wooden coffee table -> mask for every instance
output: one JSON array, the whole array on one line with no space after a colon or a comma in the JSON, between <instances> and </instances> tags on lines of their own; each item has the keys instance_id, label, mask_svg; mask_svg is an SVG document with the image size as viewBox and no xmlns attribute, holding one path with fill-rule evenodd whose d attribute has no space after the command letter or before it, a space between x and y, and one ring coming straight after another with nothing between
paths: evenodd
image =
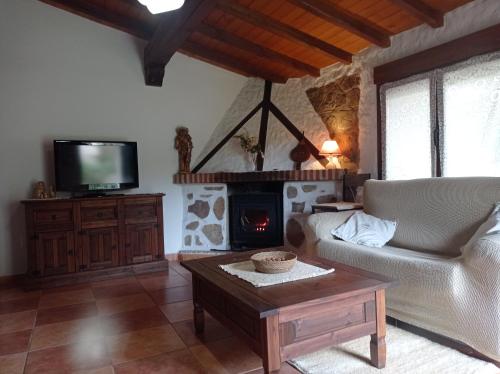
<instances>
[{"instance_id":1,"label":"wooden coffee table","mask_svg":"<svg viewBox=\"0 0 500 374\"><path fill-rule=\"evenodd\" d=\"M218 265L248 260L258 250L249 252L212 257L180 262L193 274L194 325L197 333L202 333L204 329L204 310L208 311L211 315L247 342L250 346L263 360L263 365L266 372L278 371L282 362L301 355L367 335L371 335L370 350L372 364L378 368L384 368L386 359L385 334L386 330L385 309L385 289L396 282L387 277L317 257L299 256L299 260L314 265L325 268L335 267L335 272L324 276L277 285L258 288L223 271Z\"/></svg>"}]
</instances>

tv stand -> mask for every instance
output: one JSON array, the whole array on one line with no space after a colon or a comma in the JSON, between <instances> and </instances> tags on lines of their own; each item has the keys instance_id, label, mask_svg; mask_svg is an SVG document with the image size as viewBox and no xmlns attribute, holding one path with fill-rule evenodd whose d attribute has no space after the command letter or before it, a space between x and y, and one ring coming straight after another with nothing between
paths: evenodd
<instances>
[{"instance_id":1,"label":"tv stand","mask_svg":"<svg viewBox=\"0 0 500 374\"><path fill-rule=\"evenodd\" d=\"M64 199L30 200L23 201L26 211L28 254L28 277L29 288L37 288L83 282L123 274L132 274L140 272L157 271L168 269L168 263L164 257L163 214L162 202L164 194L148 194L107 195L102 197L76 197Z\"/></svg>"}]
</instances>

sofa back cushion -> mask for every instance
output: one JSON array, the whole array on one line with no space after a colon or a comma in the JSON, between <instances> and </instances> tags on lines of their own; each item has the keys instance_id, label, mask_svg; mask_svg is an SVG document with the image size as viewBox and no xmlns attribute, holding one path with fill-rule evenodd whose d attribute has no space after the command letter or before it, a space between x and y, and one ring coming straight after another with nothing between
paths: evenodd
<instances>
[{"instance_id":1,"label":"sofa back cushion","mask_svg":"<svg viewBox=\"0 0 500 374\"><path fill-rule=\"evenodd\" d=\"M397 221L397 227L394 238L388 243L393 246L416 250L437 252L452 256L460 256L460 247L466 243L491 212L495 203L500 201L500 178L490 177L469 177L465 178L439 178L419 179L404 181L384 181L370 180L365 183L364 198L364 209L366 213L385 219Z\"/></svg>"}]
</instances>

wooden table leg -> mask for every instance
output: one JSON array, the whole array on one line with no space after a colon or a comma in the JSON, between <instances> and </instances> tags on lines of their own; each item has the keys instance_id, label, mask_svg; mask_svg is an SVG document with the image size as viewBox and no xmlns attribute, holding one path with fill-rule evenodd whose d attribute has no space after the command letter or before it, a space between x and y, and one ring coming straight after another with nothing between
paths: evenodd
<instances>
[{"instance_id":1,"label":"wooden table leg","mask_svg":"<svg viewBox=\"0 0 500 374\"><path fill-rule=\"evenodd\" d=\"M195 302L194 305L193 318L194 316L195 333L199 334L203 333L205 325L205 320L204 311L203 307L199 304Z\"/></svg>"},{"instance_id":2,"label":"wooden table leg","mask_svg":"<svg viewBox=\"0 0 500 374\"><path fill-rule=\"evenodd\" d=\"M371 361L372 365L378 368L384 368L386 364L386 344L385 340L386 332L386 322L385 299L385 290L376 291L376 333L371 335L370 348Z\"/></svg>"},{"instance_id":3,"label":"wooden table leg","mask_svg":"<svg viewBox=\"0 0 500 374\"><path fill-rule=\"evenodd\" d=\"M261 334L262 340L261 344L262 350L263 365L265 373L271 373L275 371L279 371L281 366L280 346L279 337L279 324L278 315L273 315L261 320Z\"/></svg>"}]
</instances>

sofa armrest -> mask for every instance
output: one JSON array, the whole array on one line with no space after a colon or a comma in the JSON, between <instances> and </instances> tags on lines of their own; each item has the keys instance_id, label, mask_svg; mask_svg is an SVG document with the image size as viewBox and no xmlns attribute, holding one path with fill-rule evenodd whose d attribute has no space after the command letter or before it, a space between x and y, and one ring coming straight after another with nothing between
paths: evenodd
<instances>
[{"instance_id":1,"label":"sofa armrest","mask_svg":"<svg viewBox=\"0 0 500 374\"><path fill-rule=\"evenodd\" d=\"M305 230L307 240L309 244L315 243L317 240L324 239L332 239L331 231L347 221L350 216L356 212L354 211L343 211L339 212L333 212L312 214L312 215L308 217L307 224Z\"/></svg>"},{"instance_id":2,"label":"sofa armrest","mask_svg":"<svg viewBox=\"0 0 500 374\"><path fill-rule=\"evenodd\" d=\"M490 267L500 283L500 274L498 270L500 266L500 234L492 234L484 237L478 240L471 246L464 251L463 256L466 266L472 267L481 272L489 271Z\"/></svg>"}]
</instances>

